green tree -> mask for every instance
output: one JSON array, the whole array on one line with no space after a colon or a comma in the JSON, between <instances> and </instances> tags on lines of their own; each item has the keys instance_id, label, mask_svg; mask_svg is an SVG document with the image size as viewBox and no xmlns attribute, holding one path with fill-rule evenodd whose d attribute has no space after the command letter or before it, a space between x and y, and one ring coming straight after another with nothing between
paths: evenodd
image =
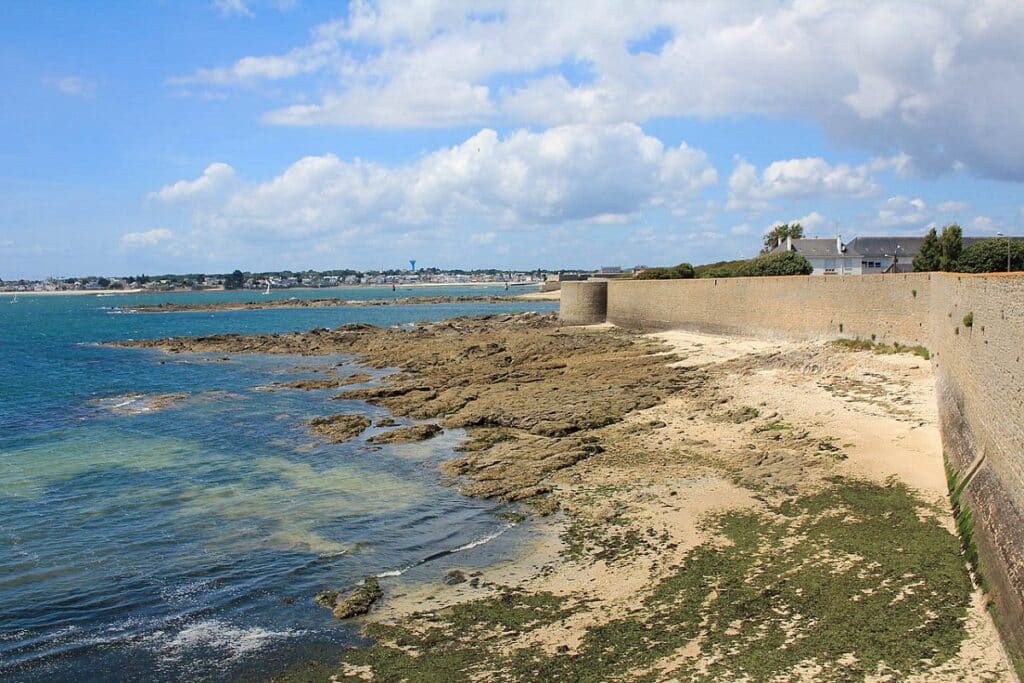
<instances>
[{"instance_id":1,"label":"green tree","mask_svg":"<svg viewBox=\"0 0 1024 683\"><path fill-rule=\"evenodd\" d=\"M693 279L695 275L694 267L690 264L685 262L671 267L663 267L646 269L635 276L635 279L645 280L648 279Z\"/></svg>"},{"instance_id":2,"label":"green tree","mask_svg":"<svg viewBox=\"0 0 1024 683\"><path fill-rule=\"evenodd\" d=\"M244 283L244 276L242 272L236 269L229 275L225 276L224 281L224 285L225 289L241 289Z\"/></svg>"},{"instance_id":3,"label":"green tree","mask_svg":"<svg viewBox=\"0 0 1024 683\"><path fill-rule=\"evenodd\" d=\"M1010 258L1010 270L1017 271L1024 271L1024 243L1017 241L1008 243L1006 238L997 238L977 242L964 249L958 261L958 268L960 272L972 273L1005 272L1007 268L1008 251Z\"/></svg>"},{"instance_id":4,"label":"green tree","mask_svg":"<svg viewBox=\"0 0 1024 683\"><path fill-rule=\"evenodd\" d=\"M789 237L793 239L803 238L804 234L802 226L798 223L784 223L775 226L767 233L763 236L763 246L761 253L766 254L776 247L777 244L785 241Z\"/></svg>"},{"instance_id":5,"label":"green tree","mask_svg":"<svg viewBox=\"0 0 1024 683\"><path fill-rule=\"evenodd\" d=\"M695 271L693 266L687 262L683 262L671 268L670 270L673 279L693 279L695 276Z\"/></svg>"},{"instance_id":6,"label":"green tree","mask_svg":"<svg viewBox=\"0 0 1024 683\"><path fill-rule=\"evenodd\" d=\"M913 258L913 268L915 272L929 272L939 270L941 252L939 239L935 228L931 228L926 235L918 254Z\"/></svg>"},{"instance_id":7,"label":"green tree","mask_svg":"<svg viewBox=\"0 0 1024 683\"><path fill-rule=\"evenodd\" d=\"M960 256L962 252L962 228L957 224L950 224L944 228L939 240L939 270L946 272L953 272L957 270Z\"/></svg>"},{"instance_id":8,"label":"green tree","mask_svg":"<svg viewBox=\"0 0 1024 683\"><path fill-rule=\"evenodd\" d=\"M802 255L795 252L778 252L761 256L750 261L742 275L753 276L810 275L813 271L813 265Z\"/></svg>"},{"instance_id":9,"label":"green tree","mask_svg":"<svg viewBox=\"0 0 1024 683\"><path fill-rule=\"evenodd\" d=\"M734 277L738 276L739 271L747 267L748 259L740 259L738 260L721 261L700 265L695 267L695 274L697 278L719 278Z\"/></svg>"}]
</instances>

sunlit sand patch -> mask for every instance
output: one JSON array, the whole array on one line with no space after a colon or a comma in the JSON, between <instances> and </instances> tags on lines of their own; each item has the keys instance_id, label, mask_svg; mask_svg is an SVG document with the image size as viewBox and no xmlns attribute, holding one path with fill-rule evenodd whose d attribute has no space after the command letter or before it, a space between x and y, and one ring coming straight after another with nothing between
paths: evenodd
<instances>
[{"instance_id":1,"label":"sunlit sand patch","mask_svg":"<svg viewBox=\"0 0 1024 683\"><path fill-rule=\"evenodd\" d=\"M751 354L783 350L794 345L776 340L715 335L679 330L652 333L650 336L669 344L673 352L684 359L673 364L674 367L689 367L733 360Z\"/></svg>"}]
</instances>

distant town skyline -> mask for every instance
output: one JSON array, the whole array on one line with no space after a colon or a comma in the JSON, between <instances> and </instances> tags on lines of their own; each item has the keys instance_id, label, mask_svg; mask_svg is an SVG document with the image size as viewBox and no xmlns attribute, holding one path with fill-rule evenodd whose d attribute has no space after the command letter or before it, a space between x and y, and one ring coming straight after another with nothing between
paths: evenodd
<instances>
[{"instance_id":1,"label":"distant town skyline","mask_svg":"<svg viewBox=\"0 0 1024 683\"><path fill-rule=\"evenodd\" d=\"M412 260L441 268L537 268L705 262L755 255L772 223L800 221L810 236L922 235L929 226L958 222L969 235L1021 234L1024 212L1024 4L1008 2L707 2L555 3L537 8L514 2L325 3L306 0L197 0L92 6L84 3L8 3L0 27L0 70L5 92L0 121L0 279L107 274L402 268Z\"/></svg>"}]
</instances>

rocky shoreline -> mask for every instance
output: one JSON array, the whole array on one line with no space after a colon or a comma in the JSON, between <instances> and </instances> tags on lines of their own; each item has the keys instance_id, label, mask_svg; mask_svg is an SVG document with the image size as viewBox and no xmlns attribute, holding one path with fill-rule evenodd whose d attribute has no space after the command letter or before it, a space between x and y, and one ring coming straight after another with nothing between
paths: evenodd
<instances>
[{"instance_id":1,"label":"rocky shoreline","mask_svg":"<svg viewBox=\"0 0 1024 683\"><path fill-rule=\"evenodd\" d=\"M159 313L256 310L282 308L287 309L348 307L440 304L473 302L478 303L506 303L516 301L516 297L508 296L480 295L482 296L430 296L404 297L389 299L368 299L364 300L333 298L311 299L290 298L252 301L209 302L183 303L166 302L158 304L142 304L122 307L118 310L135 313Z\"/></svg>"},{"instance_id":2,"label":"rocky shoreline","mask_svg":"<svg viewBox=\"0 0 1024 683\"><path fill-rule=\"evenodd\" d=\"M455 319L396 330L356 325L291 334L229 335L128 342L117 345L202 353L350 354L370 368L399 368L373 385L340 390L338 398L363 400L419 422L420 429L465 428L469 437L442 467L467 495L517 501L540 531L540 539L520 556L469 581L444 581L417 591L384 580L368 601L330 594L320 602L344 616L370 610L362 627L375 644L281 673L275 680L846 680L1012 680L997 636L961 555L950 517L935 422L930 370L918 357L847 351L824 343L794 344L675 333L647 335L611 328L562 328L552 315L520 314Z\"/></svg>"}]
</instances>

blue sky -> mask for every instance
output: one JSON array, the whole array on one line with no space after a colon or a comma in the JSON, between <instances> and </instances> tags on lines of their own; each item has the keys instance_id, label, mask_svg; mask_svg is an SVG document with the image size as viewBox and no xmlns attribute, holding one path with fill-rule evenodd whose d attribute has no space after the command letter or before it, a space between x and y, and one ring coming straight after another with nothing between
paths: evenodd
<instances>
[{"instance_id":1,"label":"blue sky","mask_svg":"<svg viewBox=\"0 0 1024 683\"><path fill-rule=\"evenodd\" d=\"M1024 6L1016 2L819 2L566 2L531 8L520 2L325 3L308 0L177 1L130 3L6 3L0 29L0 278L264 269L401 267L408 259L443 267L557 268L709 261L756 254L762 233L779 221L801 220L812 235L919 234L929 226L958 221L968 234L1020 233L1024 205Z\"/></svg>"}]
</instances>

